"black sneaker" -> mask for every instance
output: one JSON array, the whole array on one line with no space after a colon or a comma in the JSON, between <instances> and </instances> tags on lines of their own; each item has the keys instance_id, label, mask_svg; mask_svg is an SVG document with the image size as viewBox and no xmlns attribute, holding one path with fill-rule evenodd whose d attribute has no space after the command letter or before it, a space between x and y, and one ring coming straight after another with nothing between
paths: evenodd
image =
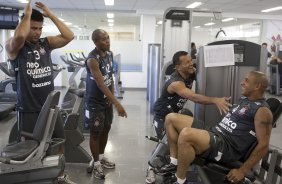
<instances>
[{"instance_id":1,"label":"black sneaker","mask_svg":"<svg viewBox=\"0 0 282 184\"><path fill-rule=\"evenodd\" d=\"M176 176L174 175L176 174L171 174L168 176L163 176L163 184L175 184L173 183L177 181L177 180Z\"/></svg>"},{"instance_id":2,"label":"black sneaker","mask_svg":"<svg viewBox=\"0 0 282 184\"><path fill-rule=\"evenodd\" d=\"M175 165L171 163L170 163L168 164L167 164L160 168L157 172L158 174L163 175L167 174L168 173L175 173L177 169L177 165Z\"/></svg>"},{"instance_id":3,"label":"black sneaker","mask_svg":"<svg viewBox=\"0 0 282 184\"><path fill-rule=\"evenodd\" d=\"M94 166L94 160L92 157L92 159L89 163L88 167L87 168L87 173L92 173Z\"/></svg>"}]
</instances>

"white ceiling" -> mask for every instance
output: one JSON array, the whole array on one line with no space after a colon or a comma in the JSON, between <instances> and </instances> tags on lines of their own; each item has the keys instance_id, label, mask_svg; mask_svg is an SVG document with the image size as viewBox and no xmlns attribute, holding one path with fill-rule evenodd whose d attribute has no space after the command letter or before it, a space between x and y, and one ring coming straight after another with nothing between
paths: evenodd
<instances>
[{"instance_id":1,"label":"white ceiling","mask_svg":"<svg viewBox=\"0 0 282 184\"><path fill-rule=\"evenodd\" d=\"M115 0L115 5L111 7L104 6L104 0L40 0L44 3L59 16L72 23L80 26L81 27L86 27L92 30L100 26L107 26L107 20L106 13L111 12L115 13L115 26L139 25L141 14L149 14L157 16L157 20L162 19L162 15L165 10L170 7L185 7L196 0ZM213 11L217 11L222 12L227 15L244 14L246 18L249 16L255 18L270 16L272 16L278 19L282 20L282 10L268 13L261 13L261 10L278 6L282 6L282 0L197 0L204 3L200 6L198 10ZM0 0L0 6L6 6L23 8L24 4L19 3L15 0ZM212 18L195 17L193 21L193 25L204 24ZM244 22L250 22L254 20L238 18L236 22L230 23L225 23L226 25Z\"/></svg>"}]
</instances>

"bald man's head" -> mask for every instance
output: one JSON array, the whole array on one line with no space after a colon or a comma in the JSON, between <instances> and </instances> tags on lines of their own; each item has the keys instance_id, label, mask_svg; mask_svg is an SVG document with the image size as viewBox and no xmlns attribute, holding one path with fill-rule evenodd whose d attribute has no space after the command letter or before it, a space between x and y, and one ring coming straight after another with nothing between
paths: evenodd
<instances>
[{"instance_id":1,"label":"bald man's head","mask_svg":"<svg viewBox=\"0 0 282 184\"><path fill-rule=\"evenodd\" d=\"M95 44L101 37L101 35L102 35L107 32L101 29L97 29L93 31L92 36L92 40Z\"/></svg>"},{"instance_id":2,"label":"bald man's head","mask_svg":"<svg viewBox=\"0 0 282 184\"><path fill-rule=\"evenodd\" d=\"M259 85L261 85L261 87L260 87L262 92L263 92L267 89L268 85L268 81L265 74L263 72L257 71L252 71L251 70L250 75L254 76L254 80L255 80L254 82Z\"/></svg>"}]
</instances>

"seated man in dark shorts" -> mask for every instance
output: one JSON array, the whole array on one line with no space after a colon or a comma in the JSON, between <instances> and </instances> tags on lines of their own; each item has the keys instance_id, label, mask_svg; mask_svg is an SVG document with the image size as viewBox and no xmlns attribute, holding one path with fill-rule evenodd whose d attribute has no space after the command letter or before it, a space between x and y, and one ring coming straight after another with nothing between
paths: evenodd
<instances>
[{"instance_id":1,"label":"seated man in dark shorts","mask_svg":"<svg viewBox=\"0 0 282 184\"><path fill-rule=\"evenodd\" d=\"M272 114L264 98L264 94L268 83L265 74L257 71L252 71L246 75L245 79L241 83L243 97L241 97L238 103L233 105L230 110L222 120L217 125L212 127L208 130L204 130L202 126L190 116L173 113L166 116L165 124L166 128L167 136L170 148L171 163L161 168L160 172L170 172L177 169L176 176L176 180L174 184L180 184L187 183L186 178L186 171L197 155L205 156L208 158L223 162L229 162L236 161L257 141L258 143L247 160L243 164L240 168L231 170L227 175L227 179L232 183L236 183L242 180L247 172L255 165L256 165L267 152L272 128Z\"/></svg>"}]
</instances>

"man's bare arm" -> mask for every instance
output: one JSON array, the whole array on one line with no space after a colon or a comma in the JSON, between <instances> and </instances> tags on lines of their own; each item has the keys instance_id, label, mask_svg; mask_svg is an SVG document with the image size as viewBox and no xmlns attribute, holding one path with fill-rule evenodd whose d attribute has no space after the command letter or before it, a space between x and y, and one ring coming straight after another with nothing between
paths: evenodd
<instances>
[{"instance_id":1,"label":"man's bare arm","mask_svg":"<svg viewBox=\"0 0 282 184\"><path fill-rule=\"evenodd\" d=\"M30 31L30 19L32 12L32 10L31 1L29 1L26 6L24 10L24 16L16 28L14 34L14 36L7 41L5 46L9 59L13 59L12 60L16 58L20 49L22 48L28 35Z\"/></svg>"},{"instance_id":2,"label":"man's bare arm","mask_svg":"<svg viewBox=\"0 0 282 184\"><path fill-rule=\"evenodd\" d=\"M227 113L231 105L228 101L230 100L230 97L221 97L223 98L215 97L209 97L204 95L198 94L193 91L185 86L184 82L180 81L175 81L177 82L172 82L168 87L168 89L167 89L169 93L175 93L182 97L190 100L196 103L205 104L215 104L218 108L221 114L223 113L221 112Z\"/></svg>"},{"instance_id":3,"label":"man's bare arm","mask_svg":"<svg viewBox=\"0 0 282 184\"><path fill-rule=\"evenodd\" d=\"M122 106L115 97L111 90L104 83L104 79L101 72L99 68L99 65L96 59L92 58L87 60L87 65L89 68L93 77L95 80L97 84L97 85L101 91L105 94L110 101L110 102L114 104L118 112L119 116L126 117L128 117L127 116L126 112Z\"/></svg>"},{"instance_id":4,"label":"man's bare arm","mask_svg":"<svg viewBox=\"0 0 282 184\"><path fill-rule=\"evenodd\" d=\"M245 173L248 171L257 164L268 151L268 148L271 134L273 117L271 112L268 108L264 107L260 108L259 108L256 114L255 119L255 127L256 135L258 142L257 146L254 149L249 157L245 162L240 168L240 170L241 170Z\"/></svg>"},{"instance_id":5,"label":"man's bare arm","mask_svg":"<svg viewBox=\"0 0 282 184\"><path fill-rule=\"evenodd\" d=\"M57 27L61 34L54 36L48 36L47 38L52 49L60 48L64 46L72 40L73 40L74 36L74 34L70 29L69 27L65 25L62 21L58 19L52 11L44 4L40 2L36 2L36 6L42 10L44 16L50 18Z\"/></svg>"}]
</instances>

